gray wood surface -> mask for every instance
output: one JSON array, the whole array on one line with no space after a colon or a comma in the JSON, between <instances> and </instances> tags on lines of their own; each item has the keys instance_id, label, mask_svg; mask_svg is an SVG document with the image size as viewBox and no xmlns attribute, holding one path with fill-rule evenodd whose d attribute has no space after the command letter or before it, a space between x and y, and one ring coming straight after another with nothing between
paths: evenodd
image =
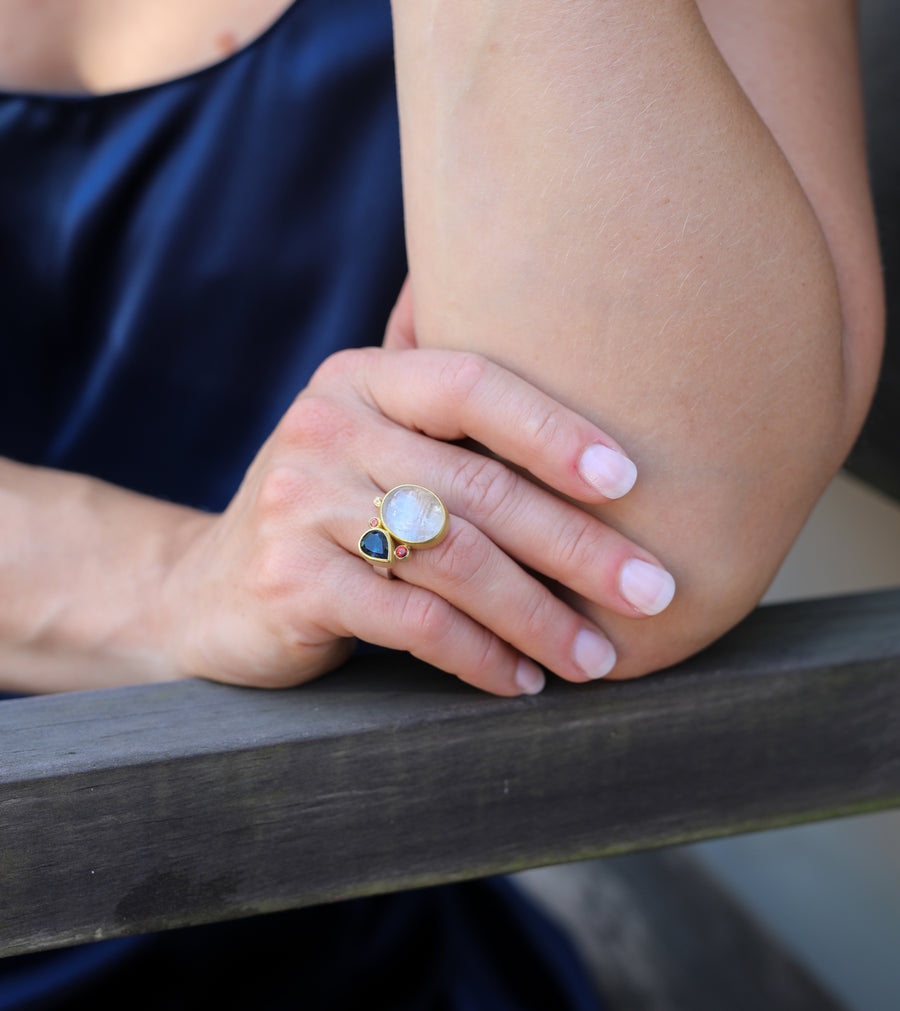
<instances>
[{"instance_id":1,"label":"gray wood surface","mask_svg":"<svg viewBox=\"0 0 900 1011\"><path fill-rule=\"evenodd\" d=\"M900 590L876 594L761 609L719 644L676 669L638 682L570 686L556 682L540 697L506 700L488 697L401 656L370 657L300 690L273 692L243 690L197 681L0 702L0 952L5 954L634 850L900 804Z\"/></svg>"}]
</instances>

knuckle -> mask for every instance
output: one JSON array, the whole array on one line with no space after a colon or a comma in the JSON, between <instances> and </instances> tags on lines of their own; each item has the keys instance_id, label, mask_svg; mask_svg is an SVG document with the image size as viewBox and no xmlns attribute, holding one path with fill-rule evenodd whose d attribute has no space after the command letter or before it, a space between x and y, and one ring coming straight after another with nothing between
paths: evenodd
<instances>
[{"instance_id":1,"label":"knuckle","mask_svg":"<svg viewBox=\"0 0 900 1011\"><path fill-rule=\"evenodd\" d=\"M468 514L474 523L481 523L489 516L501 514L514 503L518 486L518 477L504 465L492 459L472 454L457 472L454 479L454 495L466 503Z\"/></svg>"},{"instance_id":2,"label":"knuckle","mask_svg":"<svg viewBox=\"0 0 900 1011\"><path fill-rule=\"evenodd\" d=\"M530 407L524 410L520 422L520 428L523 434L534 447L539 450L547 450L557 442L559 434L563 426L563 418L561 409L557 406L543 404L539 407Z\"/></svg>"},{"instance_id":3,"label":"knuckle","mask_svg":"<svg viewBox=\"0 0 900 1011\"><path fill-rule=\"evenodd\" d=\"M439 643L449 634L452 622L450 605L442 598L434 594L425 592L409 594L403 606L400 622L403 627L410 630L415 638L420 642L432 645Z\"/></svg>"},{"instance_id":4,"label":"knuckle","mask_svg":"<svg viewBox=\"0 0 900 1011\"><path fill-rule=\"evenodd\" d=\"M498 671L509 665L509 649L495 636L485 629L480 650L473 659L471 669L469 673L479 679L491 678Z\"/></svg>"},{"instance_id":5,"label":"knuckle","mask_svg":"<svg viewBox=\"0 0 900 1011\"><path fill-rule=\"evenodd\" d=\"M562 571L581 571L594 568L597 564L596 551L598 542L597 531L597 521L588 515L580 514L576 512L557 531L553 550L555 559Z\"/></svg>"},{"instance_id":6,"label":"knuckle","mask_svg":"<svg viewBox=\"0 0 900 1011\"><path fill-rule=\"evenodd\" d=\"M353 425L346 409L329 396L305 394L296 399L284 416L279 426L279 435L282 442L290 448L314 450L332 449L338 444L346 443L353 432Z\"/></svg>"},{"instance_id":7,"label":"knuckle","mask_svg":"<svg viewBox=\"0 0 900 1011\"><path fill-rule=\"evenodd\" d=\"M449 401L458 405L464 404L478 385L484 382L491 365L487 359L475 352L453 352L446 357L438 375L439 389Z\"/></svg>"},{"instance_id":8,"label":"knuckle","mask_svg":"<svg viewBox=\"0 0 900 1011\"><path fill-rule=\"evenodd\" d=\"M263 521L273 518L278 518L295 509L303 496L304 484L301 473L294 468L286 465L280 465L270 468L260 479L256 495L256 510Z\"/></svg>"},{"instance_id":9,"label":"knuckle","mask_svg":"<svg viewBox=\"0 0 900 1011\"><path fill-rule=\"evenodd\" d=\"M440 559L440 571L442 583L452 589L466 583L471 577L473 572L487 563L487 541L474 526L464 523L458 523L453 526L442 546L443 550Z\"/></svg>"},{"instance_id":10,"label":"knuckle","mask_svg":"<svg viewBox=\"0 0 900 1011\"><path fill-rule=\"evenodd\" d=\"M295 596L296 591L302 580L296 556L284 541L268 539L256 552L248 568L248 580L254 596L263 604L270 605L284 601Z\"/></svg>"},{"instance_id":11,"label":"knuckle","mask_svg":"<svg viewBox=\"0 0 900 1011\"><path fill-rule=\"evenodd\" d=\"M374 356L378 354L378 349L373 347L344 349L330 355L319 365L310 381L310 385L324 385L345 384L348 380L366 370L370 365Z\"/></svg>"},{"instance_id":12,"label":"knuckle","mask_svg":"<svg viewBox=\"0 0 900 1011\"><path fill-rule=\"evenodd\" d=\"M540 587L536 587L534 592L522 603L517 611L517 621L521 628L524 637L530 642L537 642L546 641L548 636L548 630L555 627L555 614L556 606L549 592Z\"/></svg>"}]
</instances>

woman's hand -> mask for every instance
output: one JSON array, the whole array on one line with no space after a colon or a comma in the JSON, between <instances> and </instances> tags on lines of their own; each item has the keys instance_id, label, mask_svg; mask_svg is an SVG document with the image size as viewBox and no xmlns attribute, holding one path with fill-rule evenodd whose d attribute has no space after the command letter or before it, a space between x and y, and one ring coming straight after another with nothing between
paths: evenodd
<instances>
[{"instance_id":1,"label":"woman's hand","mask_svg":"<svg viewBox=\"0 0 900 1011\"><path fill-rule=\"evenodd\" d=\"M614 649L602 631L555 596L541 580L546 576L617 614L633 617L660 612L672 597L675 583L654 557L563 498L598 505L627 493L635 478L635 467L602 431L514 375L478 355L455 352L369 349L340 352L325 361L258 454L234 500L221 516L199 518L192 539L164 586L172 660L181 673L272 688L304 682L336 666L349 654L353 638L408 651L478 687L503 695L538 692L545 680L534 660L569 681L584 681L608 674L615 662ZM425 485L440 495L450 515L448 536L438 547L415 551L393 568L399 579L385 580L357 553L357 542L374 512L373 499L401 482ZM523 473L482 454L486 451L509 461ZM458 443L474 439L481 453Z\"/></svg>"}]
</instances>

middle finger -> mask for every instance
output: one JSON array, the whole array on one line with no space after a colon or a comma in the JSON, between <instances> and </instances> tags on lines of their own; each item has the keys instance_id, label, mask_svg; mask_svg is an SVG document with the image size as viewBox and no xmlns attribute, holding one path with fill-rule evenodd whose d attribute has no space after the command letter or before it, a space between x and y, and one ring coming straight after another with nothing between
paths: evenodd
<instances>
[{"instance_id":1,"label":"middle finger","mask_svg":"<svg viewBox=\"0 0 900 1011\"><path fill-rule=\"evenodd\" d=\"M483 532L491 542L522 566L537 571L596 604L628 617L643 617L661 612L674 597L675 581L655 557L606 524L513 471L499 461L479 455L467 449L410 434L409 445L400 452L405 474L413 473L415 481L435 490L452 515L462 518ZM371 479L386 490L397 483L393 461L381 461Z\"/></svg>"}]
</instances>

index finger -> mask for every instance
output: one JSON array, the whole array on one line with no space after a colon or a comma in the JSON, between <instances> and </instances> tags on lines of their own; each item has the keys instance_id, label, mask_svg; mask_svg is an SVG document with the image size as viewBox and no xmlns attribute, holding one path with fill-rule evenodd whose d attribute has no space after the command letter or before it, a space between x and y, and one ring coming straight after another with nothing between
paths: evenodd
<instances>
[{"instance_id":1,"label":"index finger","mask_svg":"<svg viewBox=\"0 0 900 1011\"><path fill-rule=\"evenodd\" d=\"M637 468L613 439L586 419L506 369L475 353L419 349L396 351L375 350L358 373L366 386L357 390L385 415L406 427L447 442L470 437L504 460L523 468L554 490L579 501L598 503L623 497L636 482Z\"/></svg>"}]
</instances>

